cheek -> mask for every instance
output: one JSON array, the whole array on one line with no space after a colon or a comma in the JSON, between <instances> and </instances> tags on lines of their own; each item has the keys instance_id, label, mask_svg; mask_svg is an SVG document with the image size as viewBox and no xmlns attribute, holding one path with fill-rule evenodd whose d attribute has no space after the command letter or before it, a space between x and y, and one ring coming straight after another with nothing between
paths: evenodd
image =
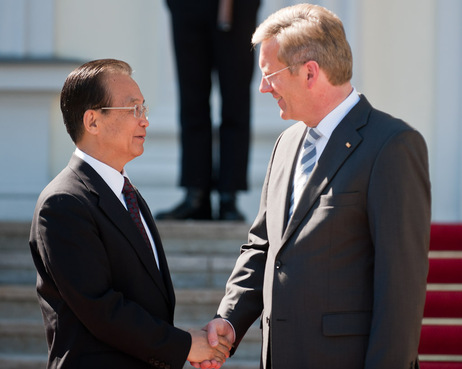
<instances>
[{"instance_id":1,"label":"cheek","mask_svg":"<svg viewBox=\"0 0 462 369\"><path fill-rule=\"evenodd\" d=\"M104 128L104 132L105 136L109 137L113 137L112 138L117 136L120 135L120 129L119 125L114 122L110 124L107 124Z\"/></svg>"}]
</instances>

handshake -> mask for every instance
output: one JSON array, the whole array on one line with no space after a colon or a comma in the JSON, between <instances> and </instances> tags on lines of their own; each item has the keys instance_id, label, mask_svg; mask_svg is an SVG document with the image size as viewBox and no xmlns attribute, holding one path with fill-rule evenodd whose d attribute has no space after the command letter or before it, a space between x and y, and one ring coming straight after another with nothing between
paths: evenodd
<instances>
[{"instance_id":1,"label":"handshake","mask_svg":"<svg viewBox=\"0 0 462 369\"><path fill-rule=\"evenodd\" d=\"M190 330L189 332L192 337L192 342L190 351L187 359L193 367L202 369L215 368L220 368L225 362L230 355L230 351L235 339L235 335L234 328L225 320L221 318L216 318L208 323L202 330Z\"/></svg>"}]
</instances>

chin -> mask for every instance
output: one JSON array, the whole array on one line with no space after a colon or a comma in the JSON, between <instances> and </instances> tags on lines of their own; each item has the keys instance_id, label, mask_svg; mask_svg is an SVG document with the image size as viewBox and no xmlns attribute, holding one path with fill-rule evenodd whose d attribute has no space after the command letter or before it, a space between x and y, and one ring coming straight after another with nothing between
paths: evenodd
<instances>
[{"instance_id":1,"label":"chin","mask_svg":"<svg viewBox=\"0 0 462 369\"><path fill-rule=\"evenodd\" d=\"M283 111L281 109L280 114L281 119L285 120L289 120L292 119L290 116Z\"/></svg>"},{"instance_id":2,"label":"chin","mask_svg":"<svg viewBox=\"0 0 462 369\"><path fill-rule=\"evenodd\" d=\"M133 152L132 155L132 160L137 157L141 156L143 154L144 150L144 148L140 148L142 149L139 149Z\"/></svg>"}]
</instances>

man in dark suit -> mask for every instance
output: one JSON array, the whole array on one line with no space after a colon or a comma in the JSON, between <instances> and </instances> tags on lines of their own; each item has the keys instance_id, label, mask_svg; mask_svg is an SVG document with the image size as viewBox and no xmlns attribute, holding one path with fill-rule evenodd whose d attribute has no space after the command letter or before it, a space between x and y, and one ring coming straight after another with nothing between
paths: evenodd
<instances>
[{"instance_id":1,"label":"man in dark suit","mask_svg":"<svg viewBox=\"0 0 462 369\"><path fill-rule=\"evenodd\" d=\"M226 287L226 293L218 309L218 317L208 324L209 340L214 345L217 332L228 335L236 348L249 327L260 316L263 331L262 368L292 369L401 369L418 368L418 347L426 290L430 225L430 188L426 145L421 135L404 122L373 108L363 95L358 94L351 84L352 56L341 21L325 8L309 4L301 4L278 11L262 23L253 35L253 44L261 44L259 64L263 74L259 91L271 94L278 102L281 118L299 121L282 133L275 144L262 190L260 209Z\"/></svg>"},{"instance_id":2,"label":"man in dark suit","mask_svg":"<svg viewBox=\"0 0 462 369\"><path fill-rule=\"evenodd\" d=\"M61 108L68 133L77 147L68 165L42 192L37 203L31 227L30 246L37 273L37 291L45 325L49 351L48 368L161 368L182 369L186 360L211 359L222 364L227 356L226 340L215 349L209 346L204 332L193 330L187 332L173 326L175 296L161 240L148 206L138 192L131 186L124 168L126 163L142 154L148 124L144 99L137 84L131 77L131 67L124 62L105 58L87 63L72 72L66 80L61 93Z\"/></svg>"}]
</instances>

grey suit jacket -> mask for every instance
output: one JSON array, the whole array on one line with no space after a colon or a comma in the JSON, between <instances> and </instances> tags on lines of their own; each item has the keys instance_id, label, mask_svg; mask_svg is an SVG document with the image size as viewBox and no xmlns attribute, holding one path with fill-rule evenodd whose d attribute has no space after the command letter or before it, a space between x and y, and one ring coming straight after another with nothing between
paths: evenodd
<instances>
[{"instance_id":1,"label":"grey suit jacket","mask_svg":"<svg viewBox=\"0 0 462 369\"><path fill-rule=\"evenodd\" d=\"M311 176L292 218L287 221L291 184L295 160L306 126L300 121L282 133L275 145L262 191L260 210L250 230L248 244L242 246L241 252L226 288L226 292L217 314L228 319L235 327L237 336L236 347L251 324L261 315L263 338L262 366L266 369L268 356L274 369L324 369L328 368L407 369L418 366L417 353L425 297L430 226L430 188L426 145L421 135L403 122L376 110L362 97L334 131Z\"/></svg>"},{"instance_id":2,"label":"grey suit jacket","mask_svg":"<svg viewBox=\"0 0 462 369\"><path fill-rule=\"evenodd\" d=\"M37 203L31 228L30 247L37 270L37 290L45 325L49 351L48 368L161 368L182 369L191 345L191 338L189 334L173 326L175 297L161 240L147 205L137 191L140 209L151 231L157 248L162 277L152 254L125 208L101 177L86 163L74 155L67 166L42 192Z\"/></svg>"}]
</instances>

